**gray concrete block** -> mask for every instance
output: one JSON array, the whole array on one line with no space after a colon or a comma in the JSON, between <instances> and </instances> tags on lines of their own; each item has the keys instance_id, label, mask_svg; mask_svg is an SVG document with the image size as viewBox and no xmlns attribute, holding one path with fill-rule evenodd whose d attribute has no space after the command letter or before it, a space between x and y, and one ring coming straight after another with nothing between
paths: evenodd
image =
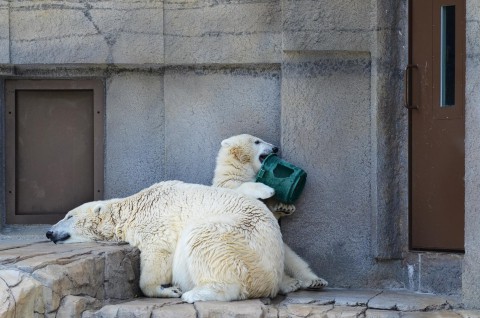
<instances>
[{"instance_id":1,"label":"gray concrete block","mask_svg":"<svg viewBox=\"0 0 480 318\"><path fill-rule=\"evenodd\" d=\"M369 257L371 232L370 217L371 210L370 191L370 171L371 167L370 138L370 59L368 54L287 54L288 59L282 67L282 152L285 159L305 169L308 175L304 192L296 203L297 211L290 217L282 219L282 227L286 243L307 260L313 269L335 287L345 286L354 287L367 286L368 273L374 264ZM370 281L368 286L374 285Z\"/></svg>"},{"instance_id":2,"label":"gray concrete block","mask_svg":"<svg viewBox=\"0 0 480 318\"><path fill-rule=\"evenodd\" d=\"M10 15L11 27L11 62L20 64L43 63L102 63L106 61L108 54L108 46L104 39L87 15L88 11L82 3L59 3L55 1L46 1L41 4L36 1L24 1L20 2L12 2Z\"/></svg>"},{"instance_id":3,"label":"gray concrete block","mask_svg":"<svg viewBox=\"0 0 480 318\"><path fill-rule=\"evenodd\" d=\"M127 2L103 1L98 3L92 3L92 8L89 12L92 20L109 45L110 49L109 61L118 64L122 63L131 64L161 64L164 62L163 13L163 1L153 1Z\"/></svg>"},{"instance_id":4,"label":"gray concrete block","mask_svg":"<svg viewBox=\"0 0 480 318\"><path fill-rule=\"evenodd\" d=\"M165 58L167 64L222 63L265 63L279 62L281 58L281 8L279 0L247 1L223 1L213 2L201 0L186 2L169 2L165 4Z\"/></svg>"},{"instance_id":5,"label":"gray concrete block","mask_svg":"<svg viewBox=\"0 0 480 318\"><path fill-rule=\"evenodd\" d=\"M0 0L0 63L10 63L10 45L9 40L10 42L9 32L10 34L9 25L9 1L4 0Z\"/></svg>"},{"instance_id":6,"label":"gray concrete block","mask_svg":"<svg viewBox=\"0 0 480 318\"><path fill-rule=\"evenodd\" d=\"M478 283L480 280L480 247L478 243L480 240L480 216L478 212L480 205L480 198L477 193L480 188L480 129L478 124L480 121L480 111L478 107L480 100L480 94L478 94L478 89L480 82L478 75L480 71L480 52L479 45L480 41L479 30L479 21L477 13L480 11L480 0L473 1L467 1L466 49L467 51L466 63L465 112L465 124L466 128L465 147L466 156L465 161L465 254L463 267L462 284L465 306L472 308L480 308L480 286Z\"/></svg>"},{"instance_id":7,"label":"gray concrete block","mask_svg":"<svg viewBox=\"0 0 480 318\"><path fill-rule=\"evenodd\" d=\"M77 2L61 2L48 0L41 3L33 1L12 2L10 18L11 22L11 50L12 62L21 64L44 63L135 63L141 64L150 63L163 63L163 1L147 2L107 1L87 3Z\"/></svg>"},{"instance_id":8,"label":"gray concrete block","mask_svg":"<svg viewBox=\"0 0 480 318\"><path fill-rule=\"evenodd\" d=\"M369 51L371 40L371 25L372 21L371 12L371 2L358 0L352 1L334 1L322 0L318 1L306 0L282 0L283 24L283 50L298 50L349 51Z\"/></svg>"},{"instance_id":9,"label":"gray concrete block","mask_svg":"<svg viewBox=\"0 0 480 318\"><path fill-rule=\"evenodd\" d=\"M105 198L128 196L164 179L164 115L163 92L163 75L155 73L130 72L111 76L106 83L106 138L105 161Z\"/></svg>"},{"instance_id":10,"label":"gray concrete block","mask_svg":"<svg viewBox=\"0 0 480 318\"><path fill-rule=\"evenodd\" d=\"M259 137L274 144L279 144L280 136L280 75L277 67L265 66L267 67L243 68L175 68L167 69L165 73L165 125L166 147L165 151L166 161L166 178L198 183L211 184L215 165L216 156L220 148L220 144L223 139L242 133L248 133Z\"/></svg>"},{"instance_id":11,"label":"gray concrete block","mask_svg":"<svg viewBox=\"0 0 480 318\"><path fill-rule=\"evenodd\" d=\"M435 293L451 295L461 295L462 283L462 269L463 255L456 254L419 252L420 253L409 253L405 258L406 265L405 269L408 273L409 277L409 289L414 291L426 293Z\"/></svg>"}]
</instances>

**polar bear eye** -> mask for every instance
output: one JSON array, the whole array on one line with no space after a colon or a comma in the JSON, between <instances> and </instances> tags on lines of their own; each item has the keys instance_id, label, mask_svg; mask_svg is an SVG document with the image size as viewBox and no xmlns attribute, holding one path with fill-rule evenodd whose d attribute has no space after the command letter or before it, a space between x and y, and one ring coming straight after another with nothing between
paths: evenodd
<instances>
[{"instance_id":1,"label":"polar bear eye","mask_svg":"<svg viewBox=\"0 0 480 318\"><path fill-rule=\"evenodd\" d=\"M73 215L69 215L67 218L67 220L73 217Z\"/></svg>"},{"instance_id":2,"label":"polar bear eye","mask_svg":"<svg viewBox=\"0 0 480 318\"><path fill-rule=\"evenodd\" d=\"M258 140L257 139L254 143L258 145L259 143L260 145L260 141Z\"/></svg>"}]
</instances>

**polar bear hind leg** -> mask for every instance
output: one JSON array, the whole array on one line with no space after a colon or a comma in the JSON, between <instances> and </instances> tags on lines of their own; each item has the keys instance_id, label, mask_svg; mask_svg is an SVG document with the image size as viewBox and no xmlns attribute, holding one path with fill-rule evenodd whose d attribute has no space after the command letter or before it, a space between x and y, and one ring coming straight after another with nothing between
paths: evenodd
<instances>
[{"instance_id":1,"label":"polar bear hind leg","mask_svg":"<svg viewBox=\"0 0 480 318\"><path fill-rule=\"evenodd\" d=\"M246 297L239 298L239 295L241 295L241 288L239 284L215 283L211 283L199 286L198 286L187 292L182 295L182 300L189 303L193 303L199 301L227 301L245 299Z\"/></svg>"},{"instance_id":2,"label":"polar bear hind leg","mask_svg":"<svg viewBox=\"0 0 480 318\"><path fill-rule=\"evenodd\" d=\"M209 222L205 219L203 224L195 224L186 228L181 235L177 248L184 251L173 264L183 264L182 269L188 273L179 273L175 268L173 274L173 280L183 291L182 300L190 303L198 301L206 301L210 300L221 301L242 300L259 295L266 296L279 285L279 276L272 275L276 268L276 264L268 264L264 269L261 264L265 264L261 254L267 254L267 248L257 250L251 247L244 233L238 230L238 224L231 220L226 220ZM192 285L184 287L184 283L190 281ZM269 248L275 251L275 246ZM276 272L281 273L280 267Z\"/></svg>"},{"instance_id":3,"label":"polar bear hind leg","mask_svg":"<svg viewBox=\"0 0 480 318\"><path fill-rule=\"evenodd\" d=\"M172 274L171 270L172 266L172 254L161 249L151 250L151 253L143 252L140 255L141 260L140 283L139 281L140 288L147 297L176 298L180 297L182 293L179 287L175 286L171 286L172 278Z\"/></svg>"},{"instance_id":4,"label":"polar bear hind leg","mask_svg":"<svg viewBox=\"0 0 480 318\"><path fill-rule=\"evenodd\" d=\"M321 289L324 287L328 286L328 282L314 274L307 263L299 256L289 247L284 243L285 257L285 271L287 275L292 276L300 281L301 288L308 289ZM285 278L282 281L282 285L284 284Z\"/></svg>"}]
</instances>

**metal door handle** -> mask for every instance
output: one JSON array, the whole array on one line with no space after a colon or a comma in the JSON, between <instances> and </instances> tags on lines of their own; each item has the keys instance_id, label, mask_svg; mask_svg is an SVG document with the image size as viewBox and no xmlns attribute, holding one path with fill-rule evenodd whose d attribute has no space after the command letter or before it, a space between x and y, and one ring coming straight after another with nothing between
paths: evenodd
<instances>
[{"instance_id":1,"label":"metal door handle","mask_svg":"<svg viewBox=\"0 0 480 318\"><path fill-rule=\"evenodd\" d=\"M408 109L418 109L418 105L411 105L410 96L410 69L414 68L418 69L418 65L416 64L410 64L405 67L404 74L404 83L405 87L404 92L404 107Z\"/></svg>"}]
</instances>

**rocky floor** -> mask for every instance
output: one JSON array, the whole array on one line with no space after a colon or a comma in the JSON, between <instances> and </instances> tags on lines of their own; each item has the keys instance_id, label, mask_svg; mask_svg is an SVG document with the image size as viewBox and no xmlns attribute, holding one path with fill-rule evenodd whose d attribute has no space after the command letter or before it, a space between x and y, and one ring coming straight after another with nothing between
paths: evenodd
<instances>
[{"instance_id":1,"label":"rocky floor","mask_svg":"<svg viewBox=\"0 0 480 318\"><path fill-rule=\"evenodd\" d=\"M360 290L328 288L322 291L300 291L271 299L257 299L233 302L200 302L193 304L184 303L178 299L155 299L143 298L138 288L139 266L139 251L125 244L90 243L57 245L45 241L39 242L17 239L4 239L0 238L0 317L164 317L307 317L346 317L415 318L431 317L480 318L480 311L463 309L460 300L453 297L413 293L400 290Z\"/></svg>"}]
</instances>

